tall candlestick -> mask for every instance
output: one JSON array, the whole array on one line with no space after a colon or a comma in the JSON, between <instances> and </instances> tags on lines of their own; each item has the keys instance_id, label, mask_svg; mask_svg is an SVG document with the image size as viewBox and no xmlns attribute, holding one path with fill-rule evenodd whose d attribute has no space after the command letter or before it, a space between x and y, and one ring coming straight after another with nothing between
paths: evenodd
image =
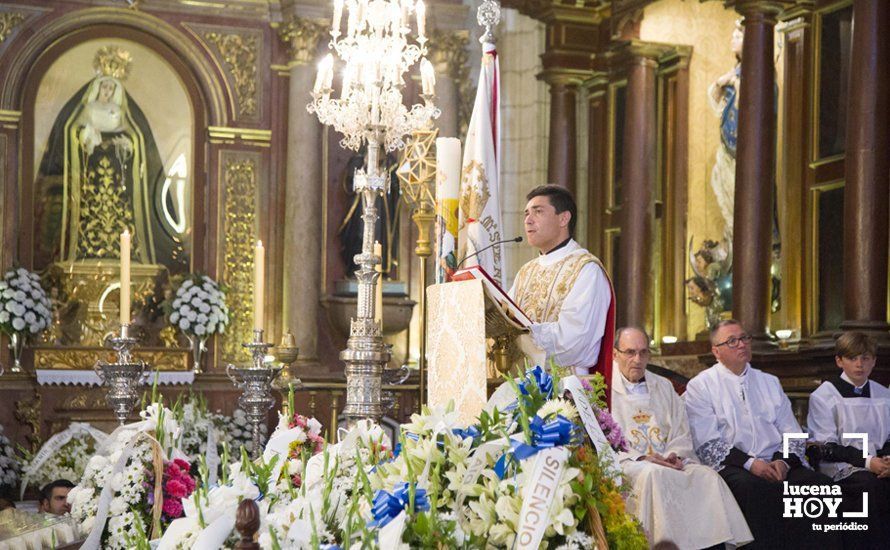
<instances>
[{"instance_id":1,"label":"tall candlestick","mask_svg":"<svg viewBox=\"0 0 890 550\"><path fill-rule=\"evenodd\" d=\"M120 236L120 324L125 325L129 325L130 321L130 285L131 237L127 228Z\"/></svg>"},{"instance_id":2,"label":"tall candlestick","mask_svg":"<svg viewBox=\"0 0 890 550\"><path fill-rule=\"evenodd\" d=\"M375 288L375 305L374 320L382 324L383 302L383 275L382 252L382 247L380 241L375 241L373 250L375 255L382 261L375 266L375 270L380 274L377 280L377 284Z\"/></svg>"},{"instance_id":3,"label":"tall candlestick","mask_svg":"<svg viewBox=\"0 0 890 550\"><path fill-rule=\"evenodd\" d=\"M254 280L254 293L253 297L254 307L254 330L262 330L263 325L264 305L263 294L264 296L264 259L265 253L263 245L261 241L257 241L255 249L254 265L255 269Z\"/></svg>"}]
</instances>

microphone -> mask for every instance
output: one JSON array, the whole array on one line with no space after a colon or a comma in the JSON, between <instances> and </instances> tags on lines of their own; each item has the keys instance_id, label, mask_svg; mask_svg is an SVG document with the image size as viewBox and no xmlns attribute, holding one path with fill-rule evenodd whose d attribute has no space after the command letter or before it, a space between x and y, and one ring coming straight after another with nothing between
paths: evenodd
<instances>
[{"instance_id":1,"label":"microphone","mask_svg":"<svg viewBox=\"0 0 890 550\"><path fill-rule=\"evenodd\" d=\"M475 252L464 257L457 265L456 269L460 268L460 267L466 260L483 252L497 245L506 243L513 242L519 243L523 241L523 236L517 236L517 237L509 239L500 240L490 244Z\"/></svg>"}]
</instances>

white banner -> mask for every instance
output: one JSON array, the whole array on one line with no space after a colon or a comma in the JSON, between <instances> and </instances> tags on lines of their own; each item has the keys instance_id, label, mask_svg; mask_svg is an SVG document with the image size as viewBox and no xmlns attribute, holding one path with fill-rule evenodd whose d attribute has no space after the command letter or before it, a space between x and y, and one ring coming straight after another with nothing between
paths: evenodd
<instances>
[{"instance_id":1,"label":"white banner","mask_svg":"<svg viewBox=\"0 0 890 550\"><path fill-rule=\"evenodd\" d=\"M517 550L537 550L550 523L550 509L557 491L564 467L570 455L569 451L564 447L554 447L537 453L531 477L523 490L522 496L523 504L520 512L516 538L513 548Z\"/></svg>"},{"instance_id":2,"label":"white banner","mask_svg":"<svg viewBox=\"0 0 890 550\"><path fill-rule=\"evenodd\" d=\"M483 47L480 77L465 144L461 175L459 223L458 257L467 259L460 267L480 264L503 288L505 284L503 244L499 244L483 251L486 247L504 238L499 195L499 168L498 155L500 135L499 97L499 74L497 54L494 44L485 43ZM481 252L470 258L477 251Z\"/></svg>"},{"instance_id":3,"label":"white banner","mask_svg":"<svg viewBox=\"0 0 890 550\"><path fill-rule=\"evenodd\" d=\"M620 486L622 482L618 456L606 438L583 386L578 376L572 375L561 380L564 391L569 391L573 398L574 402L586 431L594 445L599 455L605 455L611 459L612 474L612 478L616 485Z\"/></svg>"}]
</instances>

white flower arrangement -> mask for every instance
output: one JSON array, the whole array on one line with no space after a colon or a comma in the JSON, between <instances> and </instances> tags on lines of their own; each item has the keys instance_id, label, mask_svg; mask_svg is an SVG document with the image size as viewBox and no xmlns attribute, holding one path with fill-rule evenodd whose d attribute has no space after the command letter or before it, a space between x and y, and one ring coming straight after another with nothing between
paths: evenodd
<instances>
[{"instance_id":1,"label":"white flower arrangement","mask_svg":"<svg viewBox=\"0 0 890 550\"><path fill-rule=\"evenodd\" d=\"M104 489L109 489L106 497L110 497L107 509L107 521L101 534L101 547L108 550L127 549L134 547L134 541L140 540L140 535L151 532L151 512L153 501L151 486L154 441L158 441L165 459L181 453L170 445L179 437L180 428L172 412L158 403L153 403L140 413L142 421L119 427L89 460L80 483L69 492L68 501L71 505L71 514L83 535L89 534L102 523L97 524L97 514Z\"/></svg>"},{"instance_id":2,"label":"white flower arrangement","mask_svg":"<svg viewBox=\"0 0 890 550\"><path fill-rule=\"evenodd\" d=\"M176 408L178 421L181 427L181 435L178 447L193 461L209 455L208 443L216 443L216 456L222 456L224 452L223 445L227 446L230 454L239 456L241 446L249 448L252 443L252 427L243 409L236 409L231 417L220 412L210 412L204 399L200 394L192 394L189 399ZM261 425L261 432L264 438L267 431L266 425Z\"/></svg>"},{"instance_id":3,"label":"white flower arrangement","mask_svg":"<svg viewBox=\"0 0 890 550\"><path fill-rule=\"evenodd\" d=\"M196 274L184 280L182 284L178 287L170 307L169 319L171 324L187 335L203 339L215 334L224 333L226 328L230 321L225 293L216 281L205 275Z\"/></svg>"},{"instance_id":4,"label":"white flower arrangement","mask_svg":"<svg viewBox=\"0 0 890 550\"><path fill-rule=\"evenodd\" d=\"M83 477L87 464L95 453L97 447L95 438L88 433L84 432L76 435L55 452L51 457L35 468L34 457L30 457L22 470L28 475L27 481L29 486L39 488L55 480L64 479L76 482Z\"/></svg>"},{"instance_id":5,"label":"white flower arrangement","mask_svg":"<svg viewBox=\"0 0 890 550\"><path fill-rule=\"evenodd\" d=\"M18 482L21 468L12 444L9 439L3 433L4 428L0 424L0 487L13 487Z\"/></svg>"},{"instance_id":6,"label":"white flower arrangement","mask_svg":"<svg viewBox=\"0 0 890 550\"><path fill-rule=\"evenodd\" d=\"M35 336L50 326L52 319L52 306L42 286L38 275L23 268L8 270L0 281L0 331L9 334L22 334L28 336Z\"/></svg>"}]
</instances>

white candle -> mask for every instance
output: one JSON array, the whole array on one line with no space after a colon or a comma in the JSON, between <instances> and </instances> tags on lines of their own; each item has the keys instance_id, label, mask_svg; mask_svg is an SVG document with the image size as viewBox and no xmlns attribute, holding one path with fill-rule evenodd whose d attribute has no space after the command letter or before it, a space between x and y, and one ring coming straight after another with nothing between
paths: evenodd
<instances>
[{"instance_id":1,"label":"white candle","mask_svg":"<svg viewBox=\"0 0 890 550\"><path fill-rule=\"evenodd\" d=\"M382 330L383 297L383 284L382 249L380 241L375 241L373 250L375 255L380 259L380 263L375 266L375 270L380 274L377 279L377 284L375 288L375 303L374 320L380 324Z\"/></svg>"},{"instance_id":2,"label":"white candle","mask_svg":"<svg viewBox=\"0 0 890 550\"><path fill-rule=\"evenodd\" d=\"M332 26L333 31L335 31L335 34L339 34L339 30L341 25L341 21L343 8L343 0L334 0L334 6Z\"/></svg>"},{"instance_id":3,"label":"white candle","mask_svg":"<svg viewBox=\"0 0 890 550\"><path fill-rule=\"evenodd\" d=\"M423 0L418 0L415 10L417 19L418 35L421 38L425 37L425 13L426 9Z\"/></svg>"},{"instance_id":4,"label":"white candle","mask_svg":"<svg viewBox=\"0 0 890 550\"><path fill-rule=\"evenodd\" d=\"M130 275L131 237L127 228L121 235L120 242L120 322L123 326L130 324Z\"/></svg>"},{"instance_id":5,"label":"white candle","mask_svg":"<svg viewBox=\"0 0 890 550\"><path fill-rule=\"evenodd\" d=\"M423 58L420 63L421 79L423 94L427 96L433 96L435 91L435 74L434 69L429 59Z\"/></svg>"},{"instance_id":6,"label":"white candle","mask_svg":"<svg viewBox=\"0 0 890 550\"><path fill-rule=\"evenodd\" d=\"M436 139L437 200L440 204L443 199L458 199L460 186L461 172L461 143L459 139L454 137L442 137Z\"/></svg>"},{"instance_id":7,"label":"white candle","mask_svg":"<svg viewBox=\"0 0 890 550\"><path fill-rule=\"evenodd\" d=\"M254 293L253 297L254 307L254 330L262 330L263 325L264 305L263 295L264 293L264 260L265 252L261 241L257 241L255 249L254 264L255 271L254 278Z\"/></svg>"},{"instance_id":8,"label":"white candle","mask_svg":"<svg viewBox=\"0 0 890 550\"><path fill-rule=\"evenodd\" d=\"M320 92L324 89L330 89L333 77L333 58L331 54L327 54L318 65L318 70L313 90L316 94Z\"/></svg>"}]
</instances>

